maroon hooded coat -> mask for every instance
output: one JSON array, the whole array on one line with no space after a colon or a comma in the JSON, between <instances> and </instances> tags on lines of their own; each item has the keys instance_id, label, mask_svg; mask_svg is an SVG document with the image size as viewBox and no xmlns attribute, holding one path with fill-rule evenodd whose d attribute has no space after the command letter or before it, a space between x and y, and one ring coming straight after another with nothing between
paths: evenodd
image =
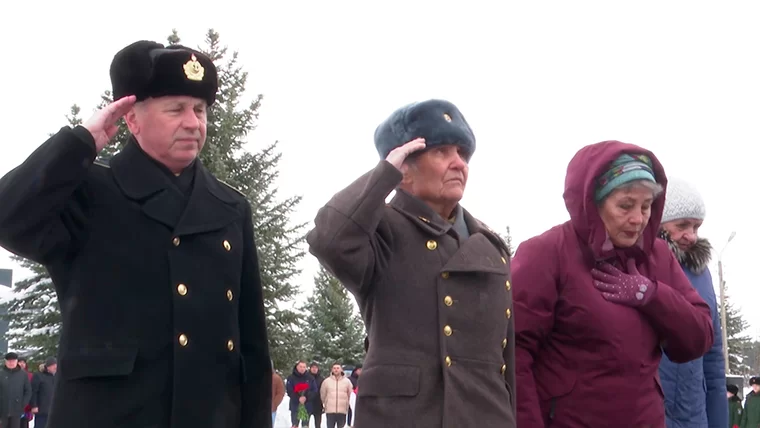
<instances>
[{"instance_id":1,"label":"maroon hooded coat","mask_svg":"<svg viewBox=\"0 0 760 428\"><path fill-rule=\"evenodd\" d=\"M517 418L519 427L541 428L620 427L665 427L663 397L658 377L658 366L663 350L673 361L683 362L702 356L713 343L713 332L709 308L692 287L666 243L657 237L664 205L664 195L652 204L650 220L638 245L624 250L603 251L607 235L594 199L596 180L618 156L624 153L644 153L651 157L657 182L665 187L667 182L663 167L652 153L633 145L610 141L585 147L577 153L568 166L564 197L571 220L519 245L512 265L516 336ZM657 291L648 304L638 309L607 301L594 286L591 271L599 261L605 260L624 268L629 258L635 258L639 272L657 284Z\"/></svg>"}]
</instances>

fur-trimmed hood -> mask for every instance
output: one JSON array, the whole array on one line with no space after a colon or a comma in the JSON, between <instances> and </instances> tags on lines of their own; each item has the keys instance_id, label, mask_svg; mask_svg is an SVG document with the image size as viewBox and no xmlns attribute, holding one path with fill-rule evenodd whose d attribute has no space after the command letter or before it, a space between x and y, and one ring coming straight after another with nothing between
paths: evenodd
<instances>
[{"instance_id":1,"label":"fur-trimmed hood","mask_svg":"<svg viewBox=\"0 0 760 428\"><path fill-rule=\"evenodd\" d=\"M705 271L711 261L712 247L708 240L704 238L698 238L697 242L687 251L681 250L675 242L670 237L666 231L660 230L660 237L665 240L681 265L684 266L694 273L698 275Z\"/></svg>"}]
</instances>

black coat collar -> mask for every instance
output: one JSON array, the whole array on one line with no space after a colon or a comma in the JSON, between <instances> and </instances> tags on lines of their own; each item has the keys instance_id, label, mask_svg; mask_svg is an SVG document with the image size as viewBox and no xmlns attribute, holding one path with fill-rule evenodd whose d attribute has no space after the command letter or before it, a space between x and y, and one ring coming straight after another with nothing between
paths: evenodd
<instances>
[{"instance_id":1,"label":"black coat collar","mask_svg":"<svg viewBox=\"0 0 760 428\"><path fill-rule=\"evenodd\" d=\"M166 175L154 161L138 147L135 139L131 138L122 151L113 157L110 164L116 182L126 197L139 203L144 214L172 229L176 235L198 233L218 229L239 218L239 212L236 206L238 202L197 159L194 165L195 178L189 201L185 204L184 197L173 185L170 177Z\"/></svg>"}]
</instances>

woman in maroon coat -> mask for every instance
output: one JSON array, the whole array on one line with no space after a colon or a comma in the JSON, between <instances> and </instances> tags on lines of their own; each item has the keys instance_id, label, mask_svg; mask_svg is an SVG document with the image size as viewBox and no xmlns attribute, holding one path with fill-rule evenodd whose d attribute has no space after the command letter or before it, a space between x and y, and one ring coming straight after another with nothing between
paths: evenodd
<instances>
[{"instance_id":1,"label":"woman in maroon coat","mask_svg":"<svg viewBox=\"0 0 760 428\"><path fill-rule=\"evenodd\" d=\"M658 377L658 365L663 351L675 362L685 362L704 355L713 343L713 333L709 308L691 286L666 243L657 237L664 204L664 192L667 182L662 166L652 153L639 147L614 140L583 147L571 161L567 170L564 197L571 220L521 244L513 261L518 426L534 428L627 427L658 428L665 427L663 397Z\"/></svg>"}]
</instances>

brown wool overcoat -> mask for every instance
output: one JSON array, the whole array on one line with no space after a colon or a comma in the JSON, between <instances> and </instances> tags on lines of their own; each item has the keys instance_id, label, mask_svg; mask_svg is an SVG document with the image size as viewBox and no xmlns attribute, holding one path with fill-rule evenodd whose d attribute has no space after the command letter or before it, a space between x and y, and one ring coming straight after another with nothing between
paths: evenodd
<instances>
[{"instance_id":1,"label":"brown wool overcoat","mask_svg":"<svg viewBox=\"0 0 760 428\"><path fill-rule=\"evenodd\" d=\"M332 198L318 213L314 228L307 237L311 252L357 299L369 336L369 346L358 388L356 426L367 428L410 426L417 428L515 428L514 334L508 248L496 234L464 211L465 220L471 236L460 242L451 226L422 201L399 189L388 206L384 200L401 182L402 174L386 160L381 163Z\"/></svg>"}]
</instances>

